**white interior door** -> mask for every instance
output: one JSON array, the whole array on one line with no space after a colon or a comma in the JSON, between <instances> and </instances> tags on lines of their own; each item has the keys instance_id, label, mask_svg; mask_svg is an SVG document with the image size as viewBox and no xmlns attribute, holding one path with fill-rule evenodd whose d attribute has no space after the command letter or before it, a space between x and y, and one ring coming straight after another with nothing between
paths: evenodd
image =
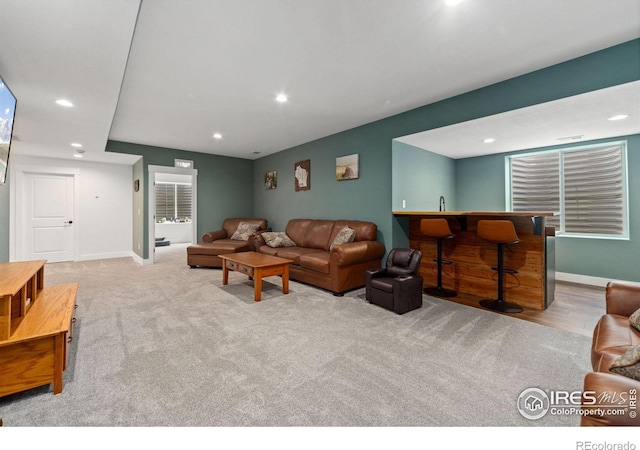
<instances>
[{"instance_id":1,"label":"white interior door","mask_svg":"<svg viewBox=\"0 0 640 450\"><path fill-rule=\"evenodd\" d=\"M25 250L24 254L27 259L45 259L49 262L73 261L74 227L73 223L74 207L74 175L68 175L26 173L24 189L24 228L23 243Z\"/></svg>"}]
</instances>

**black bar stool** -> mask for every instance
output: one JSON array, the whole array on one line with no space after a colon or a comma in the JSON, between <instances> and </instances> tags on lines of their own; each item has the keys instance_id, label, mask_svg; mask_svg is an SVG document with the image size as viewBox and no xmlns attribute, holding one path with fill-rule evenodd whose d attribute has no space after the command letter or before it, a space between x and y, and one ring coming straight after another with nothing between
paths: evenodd
<instances>
[{"instance_id":1,"label":"black bar stool","mask_svg":"<svg viewBox=\"0 0 640 450\"><path fill-rule=\"evenodd\" d=\"M504 264L504 246L518 243L519 239L512 221L508 220L479 220L477 224L477 236L480 238L492 243L497 244L497 249L498 263L497 267L492 267L492 270L496 270L498 274L498 292L497 299L485 299L480 301L480 305L491 310L506 313L516 313L524 311L522 307L513 303L509 303L504 300L504 291L503 287L504 273L517 273L517 271L510 269L505 269Z\"/></svg>"},{"instance_id":2,"label":"black bar stool","mask_svg":"<svg viewBox=\"0 0 640 450\"><path fill-rule=\"evenodd\" d=\"M423 292L428 295L439 297L454 297L458 294L456 291L442 287L442 268L443 264L452 264L454 261L447 260L443 260L442 255L442 244L445 239L450 239L456 236L451 231L447 220L442 218L435 218L433 219L422 219L420 224L422 234L429 237L437 240L437 258L433 260L437 265L437 286L430 287L426 287Z\"/></svg>"}]
</instances>

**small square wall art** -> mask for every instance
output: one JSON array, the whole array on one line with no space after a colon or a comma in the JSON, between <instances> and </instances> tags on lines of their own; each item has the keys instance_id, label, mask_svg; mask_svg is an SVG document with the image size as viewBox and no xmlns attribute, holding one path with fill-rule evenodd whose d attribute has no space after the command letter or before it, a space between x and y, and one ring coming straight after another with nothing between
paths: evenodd
<instances>
[{"instance_id":1,"label":"small square wall art","mask_svg":"<svg viewBox=\"0 0 640 450\"><path fill-rule=\"evenodd\" d=\"M336 180L341 181L346 180L357 179L359 176L359 154L353 154L345 156L336 158Z\"/></svg>"}]
</instances>

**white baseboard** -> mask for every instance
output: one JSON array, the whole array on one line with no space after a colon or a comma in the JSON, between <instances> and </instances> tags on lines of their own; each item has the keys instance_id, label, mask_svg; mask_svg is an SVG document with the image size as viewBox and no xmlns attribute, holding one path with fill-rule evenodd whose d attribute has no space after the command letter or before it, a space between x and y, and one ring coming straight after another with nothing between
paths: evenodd
<instances>
[{"instance_id":1,"label":"white baseboard","mask_svg":"<svg viewBox=\"0 0 640 450\"><path fill-rule=\"evenodd\" d=\"M606 287L607 283L611 281L618 282L627 282L630 280L620 280L614 279L589 276L577 274L565 273L560 272L556 272L555 277L557 281L562 281L575 283L594 286L601 287Z\"/></svg>"},{"instance_id":2,"label":"white baseboard","mask_svg":"<svg viewBox=\"0 0 640 450\"><path fill-rule=\"evenodd\" d=\"M131 257L135 254L131 251L124 251L120 252L105 253L95 254L87 254L78 256L76 260L79 261L83 261L105 259L122 258L127 257Z\"/></svg>"},{"instance_id":3,"label":"white baseboard","mask_svg":"<svg viewBox=\"0 0 640 450\"><path fill-rule=\"evenodd\" d=\"M135 262L136 262L141 265L149 265L151 264L150 259L144 259L138 255L134 252L132 252L132 255L131 255Z\"/></svg>"}]
</instances>

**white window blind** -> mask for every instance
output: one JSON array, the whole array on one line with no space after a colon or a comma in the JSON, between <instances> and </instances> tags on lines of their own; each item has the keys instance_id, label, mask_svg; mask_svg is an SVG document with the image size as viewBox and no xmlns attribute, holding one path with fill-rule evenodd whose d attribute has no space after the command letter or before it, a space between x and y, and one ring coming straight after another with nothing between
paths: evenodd
<instances>
[{"instance_id":1,"label":"white window blind","mask_svg":"<svg viewBox=\"0 0 640 450\"><path fill-rule=\"evenodd\" d=\"M624 221L622 161L622 146L613 146L607 148L570 152L563 154L564 164L564 231L568 233L589 234L622 235Z\"/></svg>"},{"instance_id":2,"label":"white window blind","mask_svg":"<svg viewBox=\"0 0 640 450\"><path fill-rule=\"evenodd\" d=\"M626 146L625 142L612 143L581 148L571 148L555 151L510 157L511 195L511 207L513 211L552 211L557 215L548 219L546 223L556 227L556 234L591 236L605 236L622 237L626 236Z\"/></svg>"},{"instance_id":3,"label":"white window blind","mask_svg":"<svg viewBox=\"0 0 640 450\"><path fill-rule=\"evenodd\" d=\"M156 182L155 187L156 220L164 219L168 221L172 221L190 219L192 215L191 204L192 206L192 186L187 184L164 182Z\"/></svg>"},{"instance_id":4,"label":"white window blind","mask_svg":"<svg viewBox=\"0 0 640 450\"><path fill-rule=\"evenodd\" d=\"M560 153L544 153L535 155L511 158L511 188L512 210L520 212L541 211L555 212L556 216L547 218L547 224L558 228L560 224L560 212L561 208L560 195Z\"/></svg>"}]
</instances>

